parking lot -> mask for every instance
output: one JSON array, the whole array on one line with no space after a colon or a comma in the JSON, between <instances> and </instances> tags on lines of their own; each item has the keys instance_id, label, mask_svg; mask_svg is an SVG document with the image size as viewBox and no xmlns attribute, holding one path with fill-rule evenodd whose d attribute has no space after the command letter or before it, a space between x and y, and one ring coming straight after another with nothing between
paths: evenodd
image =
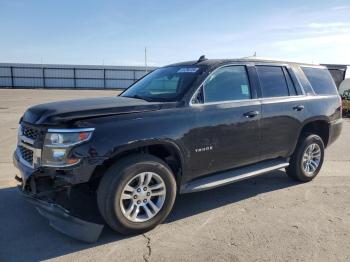
<instances>
[{"instance_id":1,"label":"parking lot","mask_svg":"<svg viewBox=\"0 0 350 262\"><path fill-rule=\"evenodd\" d=\"M118 91L50 90L21 90L1 89L0 95L0 261L35 261L42 260L65 261L243 261L350 261L350 119L345 119L341 138L327 149L324 166L318 177L310 183L300 184L289 179L282 170L212 190L179 196L172 212L168 219L155 229L143 235L128 237L122 236L105 227L101 237L96 244L85 244L65 236L51 228L32 206L21 198L15 188L16 183L13 178L17 171L12 164L12 153L16 147L18 120L28 106L50 101L88 97L116 95Z\"/></svg>"}]
</instances>

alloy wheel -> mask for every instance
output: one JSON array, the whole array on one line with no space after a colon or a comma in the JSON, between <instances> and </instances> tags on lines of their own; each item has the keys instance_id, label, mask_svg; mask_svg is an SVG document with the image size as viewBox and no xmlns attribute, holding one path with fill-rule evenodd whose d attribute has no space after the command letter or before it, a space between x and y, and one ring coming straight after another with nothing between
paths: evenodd
<instances>
[{"instance_id":1,"label":"alloy wheel","mask_svg":"<svg viewBox=\"0 0 350 262\"><path fill-rule=\"evenodd\" d=\"M319 145L315 143L312 143L305 149L302 160L302 167L304 171L308 176L312 176L319 166L320 165L321 157L321 149Z\"/></svg>"},{"instance_id":2,"label":"alloy wheel","mask_svg":"<svg viewBox=\"0 0 350 262\"><path fill-rule=\"evenodd\" d=\"M128 181L121 193L120 201L120 205L122 213L129 221L134 222L143 222L147 221L151 219L158 214L162 207L165 201L166 193L166 189L165 184L162 178L157 174L153 172L143 172L138 174Z\"/></svg>"}]
</instances>

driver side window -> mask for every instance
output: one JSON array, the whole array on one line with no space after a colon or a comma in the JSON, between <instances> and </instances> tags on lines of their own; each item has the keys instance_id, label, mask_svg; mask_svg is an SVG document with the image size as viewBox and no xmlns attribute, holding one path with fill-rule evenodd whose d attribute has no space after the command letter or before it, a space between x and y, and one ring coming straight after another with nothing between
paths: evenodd
<instances>
[{"instance_id":1,"label":"driver side window","mask_svg":"<svg viewBox=\"0 0 350 262\"><path fill-rule=\"evenodd\" d=\"M226 66L214 71L204 83L196 97L194 103L206 103L226 101L230 101L251 99L251 95L249 81L247 73L245 66Z\"/></svg>"}]
</instances>

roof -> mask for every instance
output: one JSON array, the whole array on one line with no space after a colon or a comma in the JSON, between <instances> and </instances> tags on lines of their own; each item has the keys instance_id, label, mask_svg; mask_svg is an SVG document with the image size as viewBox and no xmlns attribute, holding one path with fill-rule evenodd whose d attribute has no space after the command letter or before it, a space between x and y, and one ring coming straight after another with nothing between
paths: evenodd
<instances>
[{"instance_id":1,"label":"roof","mask_svg":"<svg viewBox=\"0 0 350 262\"><path fill-rule=\"evenodd\" d=\"M251 56L253 57L249 57L230 59L207 59L203 61L199 62L196 60L177 63L171 64L166 66L191 66L195 65L210 66L214 66L219 64L228 63L234 63L239 62L237 63L246 62L255 62L276 63L281 63L294 64L301 65L316 66L320 66L319 64L303 63L289 61L279 60L275 60L271 58L267 58L259 57Z\"/></svg>"}]
</instances>

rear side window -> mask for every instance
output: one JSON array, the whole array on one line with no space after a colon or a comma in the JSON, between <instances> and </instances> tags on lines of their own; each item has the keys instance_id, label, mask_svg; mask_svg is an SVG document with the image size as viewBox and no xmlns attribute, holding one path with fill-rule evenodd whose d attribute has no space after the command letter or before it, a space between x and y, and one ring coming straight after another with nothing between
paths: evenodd
<instances>
[{"instance_id":1,"label":"rear side window","mask_svg":"<svg viewBox=\"0 0 350 262\"><path fill-rule=\"evenodd\" d=\"M316 94L324 95L331 94L338 94L337 89L334 82L332 77L328 70L328 69L319 68L305 67L301 67L313 89Z\"/></svg>"},{"instance_id":2,"label":"rear side window","mask_svg":"<svg viewBox=\"0 0 350 262\"><path fill-rule=\"evenodd\" d=\"M274 66L256 66L257 71L259 78L262 93L262 97L274 97L289 96L289 93L287 84L285 76L282 67Z\"/></svg>"},{"instance_id":3,"label":"rear side window","mask_svg":"<svg viewBox=\"0 0 350 262\"><path fill-rule=\"evenodd\" d=\"M204 103L212 102L229 101L251 99L249 80L245 66L226 66L215 71L206 81L203 86L204 92Z\"/></svg>"}]
</instances>

